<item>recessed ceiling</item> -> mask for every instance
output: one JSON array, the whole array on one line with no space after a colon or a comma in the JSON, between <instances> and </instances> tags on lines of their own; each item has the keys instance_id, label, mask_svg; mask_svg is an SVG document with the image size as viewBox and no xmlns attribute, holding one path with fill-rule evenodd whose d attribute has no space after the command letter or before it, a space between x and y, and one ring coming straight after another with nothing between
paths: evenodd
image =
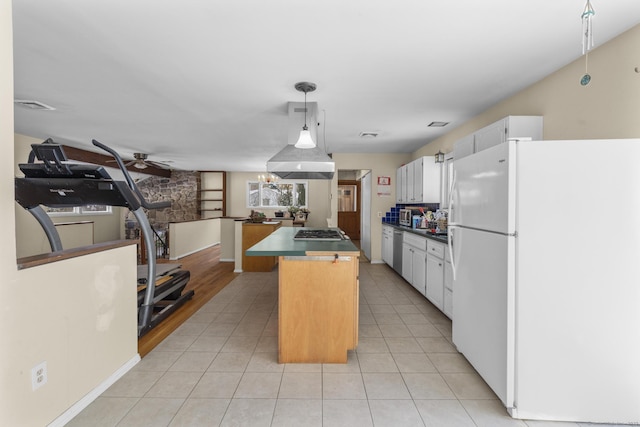
<instances>
[{"instance_id":1,"label":"recessed ceiling","mask_svg":"<svg viewBox=\"0 0 640 427\"><path fill-rule=\"evenodd\" d=\"M389 152L412 152L488 108L581 56L581 15L585 0L540 0L535 2L458 0L454 1L403 0L396 2L379 0L304 2L269 0L160 2L149 0L114 0L76 1L13 1L15 98L39 101L56 107L56 111L40 111L15 107L15 132L91 150L93 137L132 159L133 152L149 153L150 157L173 161L175 169L264 171L267 160L287 144L287 103L305 100L293 85L303 80L317 83L317 90L307 95L308 102L318 102L319 146L331 153ZM592 0L596 13L593 23L596 47L640 22L640 0ZM363 143L360 131L374 128L380 135ZM451 122L446 128L427 127L433 119Z\"/></svg>"}]
</instances>

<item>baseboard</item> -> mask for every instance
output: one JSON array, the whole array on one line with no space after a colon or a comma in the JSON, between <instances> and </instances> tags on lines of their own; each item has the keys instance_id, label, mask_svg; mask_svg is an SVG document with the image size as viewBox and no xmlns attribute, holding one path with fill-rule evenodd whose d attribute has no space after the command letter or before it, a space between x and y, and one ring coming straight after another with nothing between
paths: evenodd
<instances>
[{"instance_id":1,"label":"baseboard","mask_svg":"<svg viewBox=\"0 0 640 427\"><path fill-rule=\"evenodd\" d=\"M222 258L218 261L223 262L235 262L235 259L231 258L232 259L225 259L227 258L222 259Z\"/></svg>"},{"instance_id":2,"label":"baseboard","mask_svg":"<svg viewBox=\"0 0 640 427\"><path fill-rule=\"evenodd\" d=\"M48 427L63 427L88 406L118 380L137 364L141 359L140 355L138 353L106 379L68 409L61 415L49 424Z\"/></svg>"},{"instance_id":3,"label":"baseboard","mask_svg":"<svg viewBox=\"0 0 640 427\"><path fill-rule=\"evenodd\" d=\"M379 259L377 260L372 260L371 259L370 264L385 264L385 262L383 260Z\"/></svg>"},{"instance_id":4,"label":"baseboard","mask_svg":"<svg viewBox=\"0 0 640 427\"><path fill-rule=\"evenodd\" d=\"M180 255L176 257L171 257L168 259L173 260L179 260L179 259L184 257L198 252L203 250L220 244L220 242L216 242L205 246Z\"/></svg>"},{"instance_id":5,"label":"baseboard","mask_svg":"<svg viewBox=\"0 0 640 427\"><path fill-rule=\"evenodd\" d=\"M234 271L232 272L237 273L243 273L243 270L241 269L234 269Z\"/></svg>"}]
</instances>

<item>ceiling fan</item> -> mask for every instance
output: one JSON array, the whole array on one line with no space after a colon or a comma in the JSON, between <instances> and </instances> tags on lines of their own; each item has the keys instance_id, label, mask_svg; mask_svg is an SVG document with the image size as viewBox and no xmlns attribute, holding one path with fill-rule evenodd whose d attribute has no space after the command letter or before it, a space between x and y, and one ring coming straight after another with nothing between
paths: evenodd
<instances>
[{"instance_id":1,"label":"ceiling fan","mask_svg":"<svg viewBox=\"0 0 640 427\"><path fill-rule=\"evenodd\" d=\"M135 152L137 153L133 153L134 159L124 164L126 167L133 166L138 169L144 169L148 167L154 167L164 169L169 168L169 165L164 162L159 162L148 160L148 154L144 153L139 153Z\"/></svg>"}]
</instances>

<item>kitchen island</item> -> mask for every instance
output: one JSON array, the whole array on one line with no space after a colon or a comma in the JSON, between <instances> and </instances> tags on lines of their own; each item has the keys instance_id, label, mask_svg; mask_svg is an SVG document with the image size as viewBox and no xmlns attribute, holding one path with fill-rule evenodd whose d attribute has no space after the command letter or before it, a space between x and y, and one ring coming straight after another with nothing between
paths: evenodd
<instances>
[{"instance_id":1,"label":"kitchen island","mask_svg":"<svg viewBox=\"0 0 640 427\"><path fill-rule=\"evenodd\" d=\"M278 343L279 363L347 363L347 350L355 349L358 342L359 250L349 239L334 241L310 240L294 240L294 236L301 228L282 227L246 251L246 256L279 256Z\"/></svg>"}]
</instances>

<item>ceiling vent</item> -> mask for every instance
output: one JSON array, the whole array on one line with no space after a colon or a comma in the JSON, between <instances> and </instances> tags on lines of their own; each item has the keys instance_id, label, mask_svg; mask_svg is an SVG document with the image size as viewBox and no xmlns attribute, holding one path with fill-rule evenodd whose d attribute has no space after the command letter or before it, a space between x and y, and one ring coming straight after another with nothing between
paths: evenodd
<instances>
[{"instance_id":1,"label":"ceiling vent","mask_svg":"<svg viewBox=\"0 0 640 427\"><path fill-rule=\"evenodd\" d=\"M19 106L33 110L45 110L52 111L57 109L53 107L38 101L32 100L14 100L14 104L19 105Z\"/></svg>"},{"instance_id":2,"label":"ceiling vent","mask_svg":"<svg viewBox=\"0 0 640 427\"><path fill-rule=\"evenodd\" d=\"M377 137L379 133L377 132L360 132L359 136L362 138L368 139Z\"/></svg>"},{"instance_id":3,"label":"ceiling vent","mask_svg":"<svg viewBox=\"0 0 640 427\"><path fill-rule=\"evenodd\" d=\"M437 121L433 121L427 126L430 127L443 127L449 124L449 122Z\"/></svg>"}]
</instances>

